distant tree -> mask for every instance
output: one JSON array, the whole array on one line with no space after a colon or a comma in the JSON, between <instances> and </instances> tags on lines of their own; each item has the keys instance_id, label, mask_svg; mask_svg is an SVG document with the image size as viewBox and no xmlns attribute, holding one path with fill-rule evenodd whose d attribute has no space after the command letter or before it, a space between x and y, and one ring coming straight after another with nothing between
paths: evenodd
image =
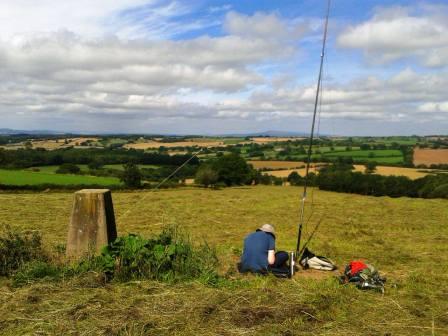
<instances>
[{"instance_id":1,"label":"distant tree","mask_svg":"<svg viewBox=\"0 0 448 336\"><path fill-rule=\"evenodd\" d=\"M370 158L374 158L375 156L375 152L369 152L368 157Z\"/></svg>"},{"instance_id":2,"label":"distant tree","mask_svg":"<svg viewBox=\"0 0 448 336\"><path fill-rule=\"evenodd\" d=\"M65 163L61 165L60 166L56 171L56 173L61 174L76 174L80 173L81 169L76 165L71 163Z\"/></svg>"},{"instance_id":3,"label":"distant tree","mask_svg":"<svg viewBox=\"0 0 448 336\"><path fill-rule=\"evenodd\" d=\"M223 183L228 186L234 185L238 185L249 184L252 182L252 172L253 168L246 163L245 159L236 154L231 153L220 157L213 163L213 169L218 172L218 181Z\"/></svg>"},{"instance_id":4,"label":"distant tree","mask_svg":"<svg viewBox=\"0 0 448 336\"><path fill-rule=\"evenodd\" d=\"M365 173L367 174L371 174L375 172L377 168L377 163L374 161L370 161L365 164Z\"/></svg>"},{"instance_id":5,"label":"distant tree","mask_svg":"<svg viewBox=\"0 0 448 336\"><path fill-rule=\"evenodd\" d=\"M141 183L142 175L139 168L138 167L135 163L130 162L122 166L124 169L120 179L125 185L128 188L137 188L141 187Z\"/></svg>"},{"instance_id":6,"label":"distant tree","mask_svg":"<svg viewBox=\"0 0 448 336\"><path fill-rule=\"evenodd\" d=\"M266 185L272 185L272 176L267 174L262 174L259 180L259 184Z\"/></svg>"},{"instance_id":7,"label":"distant tree","mask_svg":"<svg viewBox=\"0 0 448 336\"><path fill-rule=\"evenodd\" d=\"M33 147L33 145L31 141L27 141L24 143L24 147L27 149L32 149Z\"/></svg>"},{"instance_id":8,"label":"distant tree","mask_svg":"<svg viewBox=\"0 0 448 336\"><path fill-rule=\"evenodd\" d=\"M92 160L88 165L88 168L91 170L96 170L102 168L103 164L102 160L98 159L96 159Z\"/></svg>"},{"instance_id":9,"label":"distant tree","mask_svg":"<svg viewBox=\"0 0 448 336\"><path fill-rule=\"evenodd\" d=\"M361 144L360 147L361 150L370 150L371 148L372 147L368 144Z\"/></svg>"},{"instance_id":10,"label":"distant tree","mask_svg":"<svg viewBox=\"0 0 448 336\"><path fill-rule=\"evenodd\" d=\"M7 157L4 149L2 148L0 148L0 165L2 165L6 163L7 159Z\"/></svg>"},{"instance_id":11,"label":"distant tree","mask_svg":"<svg viewBox=\"0 0 448 336\"><path fill-rule=\"evenodd\" d=\"M302 181L302 177L295 171L291 172L287 178L287 181L291 184L289 185L296 186L301 185Z\"/></svg>"},{"instance_id":12,"label":"distant tree","mask_svg":"<svg viewBox=\"0 0 448 336\"><path fill-rule=\"evenodd\" d=\"M283 185L283 181L284 182L282 178L273 176L272 178L273 180L274 185L279 186Z\"/></svg>"},{"instance_id":13,"label":"distant tree","mask_svg":"<svg viewBox=\"0 0 448 336\"><path fill-rule=\"evenodd\" d=\"M210 165L203 165L198 168L195 178L195 183L201 185L205 187L214 186L218 181L219 176L217 171L213 169Z\"/></svg>"}]
</instances>

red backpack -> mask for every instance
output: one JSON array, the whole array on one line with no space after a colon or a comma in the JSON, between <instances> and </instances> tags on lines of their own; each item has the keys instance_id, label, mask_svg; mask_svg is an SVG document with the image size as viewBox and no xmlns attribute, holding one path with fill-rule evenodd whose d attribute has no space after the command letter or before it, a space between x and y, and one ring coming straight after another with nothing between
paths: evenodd
<instances>
[{"instance_id":1,"label":"red backpack","mask_svg":"<svg viewBox=\"0 0 448 336\"><path fill-rule=\"evenodd\" d=\"M359 272L367 268L368 267L364 262L360 261L353 261L349 263L350 271L350 276L354 276L355 275Z\"/></svg>"}]
</instances>

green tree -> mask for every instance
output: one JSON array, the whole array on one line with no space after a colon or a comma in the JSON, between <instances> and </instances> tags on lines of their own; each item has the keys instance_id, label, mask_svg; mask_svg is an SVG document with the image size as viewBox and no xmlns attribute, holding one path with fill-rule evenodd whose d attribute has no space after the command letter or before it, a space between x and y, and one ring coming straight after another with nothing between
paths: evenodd
<instances>
[{"instance_id":1,"label":"green tree","mask_svg":"<svg viewBox=\"0 0 448 336\"><path fill-rule=\"evenodd\" d=\"M101 159L94 159L88 164L88 168L91 170L96 170L102 168L103 164L103 163Z\"/></svg>"},{"instance_id":2,"label":"green tree","mask_svg":"<svg viewBox=\"0 0 448 336\"><path fill-rule=\"evenodd\" d=\"M203 165L197 170L195 178L195 183L201 185L205 187L214 186L218 181L219 176L217 171L213 169L210 165Z\"/></svg>"},{"instance_id":3,"label":"green tree","mask_svg":"<svg viewBox=\"0 0 448 336\"><path fill-rule=\"evenodd\" d=\"M141 187L141 183L142 175L139 168L138 167L135 163L130 162L122 166L124 169L120 179L125 185L128 188L137 188Z\"/></svg>"},{"instance_id":4,"label":"green tree","mask_svg":"<svg viewBox=\"0 0 448 336\"><path fill-rule=\"evenodd\" d=\"M81 169L76 165L71 163L65 163L61 165L60 166L56 171L56 173L61 174L76 174L80 173Z\"/></svg>"},{"instance_id":5,"label":"green tree","mask_svg":"<svg viewBox=\"0 0 448 336\"><path fill-rule=\"evenodd\" d=\"M251 176L253 176L252 172L253 168L246 163L245 159L236 154L231 154L223 155L216 160L213 165L213 169L218 172L218 181L223 183L227 186L248 184L252 182Z\"/></svg>"},{"instance_id":6,"label":"green tree","mask_svg":"<svg viewBox=\"0 0 448 336\"><path fill-rule=\"evenodd\" d=\"M371 174L375 172L377 168L377 163L374 161L370 161L365 164L365 173L367 174Z\"/></svg>"},{"instance_id":7,"label":"green tree","mask_svg":"<svg viewBox=\"0 0 448 336\"><path fill-rule=\"evenodd\" d=\"M287 178L288 183L289 182L291 186L296 186L301 185L302 181L302 177L295 171L291 172Z\"/></svg>"}]
</instances>

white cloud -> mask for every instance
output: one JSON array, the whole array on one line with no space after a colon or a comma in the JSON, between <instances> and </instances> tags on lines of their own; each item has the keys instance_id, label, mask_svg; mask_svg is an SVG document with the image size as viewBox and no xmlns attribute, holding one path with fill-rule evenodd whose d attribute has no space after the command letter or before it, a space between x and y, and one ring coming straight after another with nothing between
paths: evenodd
<instances>
[{"instance_id":1,"label":"white cloud","mask_svg":"<svg viewBox=\"0 0 448 336\"><path fill-rule=\"evenodd\" d=\"M418 13L411 12L408 8L396 7L380 10L368 21L349 27L339 35L337 41L339 46L346 48L362 49L370 61L386 63L411 56L415 57L424 65L433 67L448 65L448 7L440 6L437 11L432 7L421 7Z\"/></svg>"},{"instance_id":2,"label":"white cloud","mask_svg":"<svg viewBox=\"0 0 448 336\"><path fill-rule=\"evenodd\" d=\"M285 64L296 58L298 42L307 31L306 20L287 20L276 14L259 13L248 15L231 12L224 16L223 23L193 18L187 22L175 19L191 12L184 2L162 3L158 1L134 0L115 1L103 0L92 2L86 0L54 2L18 0L7 5L0 3L0 115L2 121L21 120L51 122L59 119L63 128L75 130L85 122L90 130L131 130L135 127L142 132L148 124L167 125L178 123L176 127L187 127L187 119L201 124L203 129L208 130L208 121L218 126L232 125L270 124L284 120L310 119L313 109L315 85L296 84L300 82ZM443 70L436 74L418 73L408 68L385 79L380 75L373 75L343 84L335 82L325 83L321 118L327 120L351 120L417 122L421 120L436 120L438 124L448 123L446 92L448 76ZM369 55L384 62L412 55L430 66L446 64L445 21L428 9L428 16L412 16L407 10L395 10L379 12L372 20L349 29L339 37L339 44L349 48L364 48ZM216 37L205 35L187 39L169 39L177 34L217 24L222 25L223 35ZM229 7L209 11L221 13ZM399 40L412 36L416 37L411 41Z\"/></svg>"},{"instance_id":3,"label":"white cloud","mask_svg":"<svg viewBox=\"0 0 448 336\"><path fill-rule=\"evenodd\" d=\"M282 34L289 34L290 27L277 17L259 14L251 18L234 13L226 17L226 26L231 27L228 35L217 37L203 36L187 40L128 39L116 37L84 37L67 30L20 35L16 34L0 44L1 75L3 80L0 84L0 114L8 113L12 110L27 114L47 116L52 114L79 117L84 114L139 115L146 118L163 117L237 117L234 113L218 111L212 106L205 95L198 101L189 101L188 97L198 97L200 92L210 92L209 96L245 92L265 82L264 76L256 71L256 65L279 60L292 55L294 51L286 42L294 37L281 38ZM247 20L257 26L257 22L273 22L279 28L273 39L271 30L246 34L234 27L242 28L242 20ZM248 113L241 112L242 118Z\"/></svg>"}]
</instances>

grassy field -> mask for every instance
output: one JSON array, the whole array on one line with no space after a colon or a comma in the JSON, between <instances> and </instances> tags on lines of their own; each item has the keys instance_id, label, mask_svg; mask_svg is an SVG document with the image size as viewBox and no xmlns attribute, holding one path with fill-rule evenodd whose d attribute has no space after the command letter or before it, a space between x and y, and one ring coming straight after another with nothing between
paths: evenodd
<instances>
[{"instance_id":1,"label":"grassy field","mask_svg":"<svg viewBox=\"0 0 448 336\"><path fill-rule=\"evenodd\" d=\"M110 177L100 177L84 175L56 174L49 168L43 171L36 172L24 170L10 170L0 169L0 184L11 185L37 185L41 184L70 185L76 185L80 184L89 185L98 185L109 186L121 184L118 178Z\"/></svg>"},{"instance_id":2,"label":"grassy field","mask_svg":"<svg viewBox=\"0 0 448 336\"><path fill-rule=\"evenodd\" d=\"M176 284L142 281L102 284L90 277L69 279L59 282L42 282L15 289L8 286L8 281L0 278L0 328L5 335L211 335L448 335L448 222L447 200L439 200L378 198L318 191L309 194L313 204L311 222L306 225L305 238L318 220L323 221L310 246L313 251L331 257L341 268L350 260L361 258L377 266L388 278L386 294L360 291L350 286L341 286L333 277L334 273L299 271L293 280L237 275L234 266L242 249L242 237L264 223L275 224L278 234L277 245L279 249L292 250L295 246L298 204L301 189L294 187L265 187L260 186L218 190L188 189L160 191L148 194L141 192L130 193L118 192L113 195L119 235L132 232L150 236L168 224L176 224L188 231L194 241L205 241L216 247L225 281L213 287L194 282ZM69 193L0 193L0 227L8 224L21 230L41 230L49 247L65 242L73 195Z\"/></svg>"}]
</instances>

